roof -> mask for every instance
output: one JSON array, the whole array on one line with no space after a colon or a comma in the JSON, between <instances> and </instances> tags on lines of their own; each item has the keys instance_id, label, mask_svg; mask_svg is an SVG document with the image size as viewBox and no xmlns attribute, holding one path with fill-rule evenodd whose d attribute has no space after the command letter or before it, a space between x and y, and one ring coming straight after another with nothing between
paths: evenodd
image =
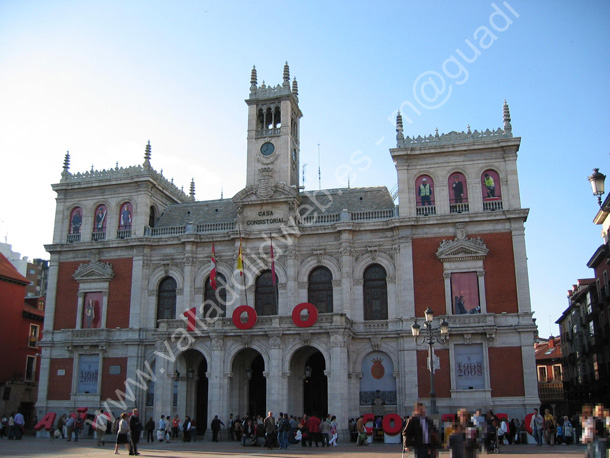
<instances>
[{"instance_id":1,"label":"roof","mask_svg":"<svg viewBox=\"0 0 610 458\"><path fill-rule=\"evenodd\" d=\"M318 209L326 214L337 214L344 210L352 212L395 209L395 207L391 194L386 187L364 187L362 188L342 188L302 192L300 195L301 199L301 207L308 210L312 208ZM231 198L216 200L175 204L169 205L163 213L155 227L183 226L189 223L196 224L204 224L226 222L233 222L237 216L237 207Z\"/></svg>"},{"instance_id":2,"label":"roof","mask_svg":"<svg viewBox=\"0 0 610 458\"><path fill-rule=\"evenodd\" d=\"M554 360L562 358L561 345L561 341L559 337L552 337L546 342L541 341L535 348L535 357L537 361L548 360ZM554 348L549 343L550 339L553 339L554 343Z\"/></svg>"},{"instance_id":3,"label":"roof","mask_svg":"<svg viewBox=\"0 0 610 458\"><path fill-rule=\"evenodd\" d=\"M11 262L0 252L0 280L19 283L26 285L30 284L29 280L18 272Z\"/></svg>"}]
</instances>

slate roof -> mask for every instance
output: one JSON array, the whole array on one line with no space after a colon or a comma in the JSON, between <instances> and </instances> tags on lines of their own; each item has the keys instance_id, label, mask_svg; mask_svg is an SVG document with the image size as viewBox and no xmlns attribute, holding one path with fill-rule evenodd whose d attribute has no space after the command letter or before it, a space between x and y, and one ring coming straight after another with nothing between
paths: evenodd
<instances>
[{"instance_id":1,"label":"slate roof","mask_svg":"<svg viewBox=\"0 0 610 458\"><path fill-rule=\"evenodd\" d=\"M340 188L317 191L313 190L302 192L301 213L305 213L312 207L318 211L327 214L336 214L345 209L350 212L382 210L393 210L395 206L391 195L386 187L365 187L361 188ZM167 207L155 227L183 226L188 223L201 224L228 222L234 221L237 216L237 209L232 199L222 199L218 200L173 204Z\"/></svg>"}]
</instances>

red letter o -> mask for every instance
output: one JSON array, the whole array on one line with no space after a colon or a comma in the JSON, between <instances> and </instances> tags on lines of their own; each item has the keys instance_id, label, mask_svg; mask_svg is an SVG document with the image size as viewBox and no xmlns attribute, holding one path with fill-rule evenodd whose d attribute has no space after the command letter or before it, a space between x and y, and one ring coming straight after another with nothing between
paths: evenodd
<instances>
[{"instance_id":1,"label":"red letter o","mask_svg":"<svg viewBox=\"0 0 610 458\"><path fill-rule=\"evenodd\" d=\"M252 328L256 323L257 319L257 315L255 309L249 306L242 305L237 307L234 311L232 315L232 319L235 326L239 329L243 330ZM245 312L248 316L248 319L246 323L241 322L241 314Z\"/></svg>"},{"instance_id":2,"label":"red letter o","mask_svg":"<svg viewBox=\"0 0 610 458\"><path fill-rule=\"evenodd\" d=\"M299 303L293 310L292 315L292 319L295 325L303 328L307 327L311 327L317 320L318 313L317 309L313 304L309 303ZM309 315L307 320L301 320L301 312L305 309L307 309Z\"/></svg>"},{"instance_id":3,"label":"red letter o","mask_svg":"<svg viewBox=\"0 0 610 458\"><path fill-rule=\"evenodd\" d=\"M383 430L385 434L392 436L396 435L401 432L402 428L402 419L397 413L391 413L384 416L382 424ZM394 427L390 426L392 421L394 421Z\"/></svg>"}]
</instances>

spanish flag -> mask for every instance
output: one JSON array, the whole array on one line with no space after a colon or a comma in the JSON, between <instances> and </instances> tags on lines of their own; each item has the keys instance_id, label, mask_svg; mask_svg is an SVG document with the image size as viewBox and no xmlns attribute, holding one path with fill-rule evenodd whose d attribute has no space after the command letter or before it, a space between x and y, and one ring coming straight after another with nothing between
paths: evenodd
<instances>
[{"instance_id":1,"label":"spanish flag","mask_svg":"<svg viewBox=\"0 0 610 458\"><path fill-rule=\"evenodd\" d=\"M241 237L240 239L239 250L238 254L237 263L237 270L241 271L240 272L240 276L243 276L243 259L242 248Z\"/></svg>"}]
</instances>

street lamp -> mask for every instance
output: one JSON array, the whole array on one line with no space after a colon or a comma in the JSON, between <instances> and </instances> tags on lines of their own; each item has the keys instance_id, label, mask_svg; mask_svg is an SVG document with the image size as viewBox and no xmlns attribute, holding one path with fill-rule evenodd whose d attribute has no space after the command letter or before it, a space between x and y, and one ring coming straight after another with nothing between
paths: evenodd
<instances>
[{"instance_id":1,"label":"street lamp","mask_svg":"<svg viewBox=\"0 0 610 458\"><path fill-rule=\"evenodd\" d=\"M422 345L427 344L429 352L428 355L428 361L430 373L430 406L431 414L437 414L436 399L436 395L434 381L434 371L433 344L438 343L443 344L449 341L449 323L443 318L440 323L438 329L433 329L434 312L429 306L424 313L425 315L424 327L426 332L425 332L421 341L418 341L421 327L417 322L417 317L411 328L416 345Z\"/></svg>"},{"instance_id":2,"label":"street lamp","mask_svg":"<svg viewBox=\"0 0 610 458\"><path fill-rule=\"evenodd\" d=\"M593 195L597 197L600 208L602 204L601 196L605 193L605 180L606 176L604 174L600 173L598 168L594 168L592 173L588 178L591 184Z\"/></svg>"}]
</instances>

